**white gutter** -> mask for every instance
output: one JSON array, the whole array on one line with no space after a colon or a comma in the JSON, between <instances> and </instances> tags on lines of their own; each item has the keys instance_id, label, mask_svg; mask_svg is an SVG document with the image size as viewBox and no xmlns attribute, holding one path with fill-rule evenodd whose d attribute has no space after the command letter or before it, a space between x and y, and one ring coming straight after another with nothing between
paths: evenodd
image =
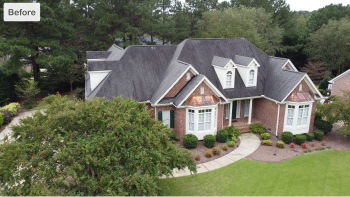
<instances>
[{"instance_id":1,"label":"white gutter","mask_svg":"<svg viewBox=\"0 0 350 197\"><path fill-rule=\"evenodd\" d=\"M276 137L278 137L278 132L279 118L280 108L280 104L278 104L278 112L277 117L276 130Z\"/></svg>"},{"instance_id":2,"label":"white gutter","mask_svg":"<svg viewBox=\"0 0 350 197\"><path fill-rule=\"evenodd\" d=\"M154 116L156 117L153 117L157 120L156 116L157 112L157 108L155 106L155 115Z\"/></svg>"}]
</instances>

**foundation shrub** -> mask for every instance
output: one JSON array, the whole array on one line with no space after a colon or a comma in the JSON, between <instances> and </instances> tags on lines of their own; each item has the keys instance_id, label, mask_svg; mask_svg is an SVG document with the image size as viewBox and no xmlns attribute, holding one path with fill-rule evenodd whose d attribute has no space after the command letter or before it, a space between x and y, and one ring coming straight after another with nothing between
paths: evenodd
<instances>
[{"instance_id":1,"label":"foundation shrub","mask_svg":"<svg viewBox=\"0 0 350 197\"><path fill-rule=\"evenodd\" d=\"M219 155L221 151L220 148L216 147L215 146L212 150L213 154L215 155Z\"/></svg>"},{"instance_id":2,"label":"foundation shrub","mask_svg":"<svg viewBox=\"0 0 350 197\"><path fill-rule=\"evenodd\" d=\"M291 132L285 131L282 133L282 141L287 144L290 144L293 140L293 134Z\"/></svg>"},{"instance_id":3,"label":"foundation shrub","mask_svg":"<svg viewBox=\"0 0 350 197\"><path fill-rule=\"evenodd\" d=\"M260 133L260 134L265 132L265 126L261 125L263 124L257 123L253 123L255 124L251 124L250 127L252 132L256 133Z\"/></svg>"},{"instance_id":4,"label":"foundation shrub","mask_svg":"<svg viewBox=\"0 0 350 197\"><path fill-rule=\"evenodd\" d=\"M315 146L315 142L314 141L311 145L313 148Z\"/></svg>"},{"instance_id":5,"label":"foundation shrub","mask_svg":"<svg viewBox=\"0 0 350 197\"><path fill-rule=\"evenodd\" d=\"M12 118L11 112L10 112L6 110L0 110L0 114L1 112L4 116L4 120L3 124L7 124L11 122Z\"/></svg>"},{"instance_id":6,"label":"foundation shrub","mask_svg":"<svg viewBox=\"0 0 350 197\"><path fill-rule=\"evenodd\" d=\"M233 141L229 142L229 146L232 147L236 146L235 145L235 143L236 142Z\"/></svg>"},{"instance_id":7,"label":"foundation shrub","mask_svg":"<svg viewBox=\"0 0 350 197\"><path fill-rule=\"evenodd\" d=\"M322 141L321 144L323 146L325 146L326 142L324 141Z\"/></svg>"},{"instance_id":8,"label":"foundation shrub","mask_svg":"<svg viewBox=\"0 0 350 197\"><path fill-rule=\"evenodd\" d=\"M306 140L306 136L302 134L297 134L296 136L295 134L296 144L301 145L303 142L304 144Z\"/></svg>"},{"instance_id":9,"label":"foundation shrub","mask_svg":"<svg viewBox=\"0 0 350 197\"><path fill-rule=\"evenodd\" d=\"M169 135L170 140L173 141L178 141L181 139L174 133L176 132L171 132Z\"/></svg>"},{"instance_id":10,"label":"foundation shrub","mask_svg":"<svg viewBox=\"0 0 350 197\"><path fill-rule=\"evenodd\" d=\"M237 128L233 126L235 125L231 125L231 126L225 128L226 131L227 129L228 134L228 138L231 138L233 136L237 136L241 135L241 131Z\"/></svg>"},{"instance_id":11,"label":"foundation shrub","mask_svg":"<svg viewBox=\"0 0 350 197\"><path fill-rule=\"evenodd\" d=\"M264 140L262 141L262 145L272 146L272 142L269 138L268 140Z\"/></svg>"},{"instance_id":12,"label":"foundation shrub","mask_svg":"<svg viewBox=\"0 0 350 197\"><path fill-rule=\"evenodd\" d=\"M270 134L268 133L262 133L261 135L262 139L266 140L269 139L270 139Z\"/></svg>"},{"instance_id":13,"label":"foundation shrub","mask_svg":"<svg viewBox=\"0 0 350 197\"><path fill-rule=\"evenodd\" d=\"M308 141L312 141L314 138L314 134L312 133L306 133L306 138Z\"/></svg>"},{"instance_id":14,"label":"foundation shrub","mask_svg":"<svg viewBox=\"0 0 350 197\"><path fill-rule=\"evenodd\" d=\"M208 158L212 157L212 151L210 150L208 150L205 154L206 157Z\"/></svg>"},{"instance_id":15,"label":"foundation shrub","mask_svg":"<svg viewBox=\"0 0 350 197\"><path fill-rule=\"evenodd\" d=\"M324 134L326 134L331 131L333 126L332 125L330 122L320 119L319 119L315 121L315 124L318 129L324 132Z\"/></svg>"},{"instance_id":16,"label":"foundation shrub","mask_svg":"<svg viewBox=\"0 0 350 197\"><path fill-rule=\"evenodd\" d=\"M195 160L198 161L201 159L201 155L197 154L196 156L195 154Z\"/></svg>"},{"instance_id":17,"label":"foundation shrub","mask_svg":"<svg viewBox=\"0 0 350 197\"><path fill-rule=\"evenodd\" d=\"M226 151L228 150L228 146L226 145L227 144L223 145L222 149Z\"/></svg>"},{"instance_id":18,"label":"foundation shrub","mask_svg":"<svg viewBox=\"0 0 350 197\"><path fill-rule=\"evenodd\" d=\"M183 139L183 143L185 148L189 149L196 148L198 145L198 139L195 135L191 134L186 134Z\"/></svg>"},{"instance_id":19,"label":"foundation shrub","mask_svg":"<svg viewBox=\"0 0 350 197\"><path fill-rule=\"evenodd\" d=\"M291 148L295 148L295 144L293 143L291 143L290 146Z\"/></svg>"},{"instance_id":20,"label":"foundation shrub","mask_svg":"<svg viewBox=\"0 0 350 197\"><path fill-rule=\"evenodd\" d=\"M303 143L301 144L302 148L307 148L307 143Z\"/></svg>"},{"instance_id":21,"label":"foundation shrub","mask_svg":"<svg viewBox=\"0 0 350 197\"><path fill-rule=\"evenodd\" d=\"M234 136L230 139L234 142L237 143L238 139Z\"/></svg>"},{"instance_id":22,"label":"foundation shrub","mask_svg":"<svg viewBox=\"0 0 350 197\"><path fill-rule=\"evenodd\" d=\"M205 135L204 138L204 145L209 148L210 148L214 147L216 143L216 139L214 135L208 134L210 135Z\"/></svg>"},{"instance_id":23,"label":"foundation shrub","mask_svg":"<svg viewBox=\"0 0 350 197\"><path fill-rule=\"evenodd\" d=\"M280 148L284 148L285 147L285 143L284 142L280 140L281 141L277 141L276 146Z\"/></svg>"},{"instance_id":24,"label":"foundation shrub","mask_svg":"<svg viewBox=\"0 0 350 197\"><path fill-rule=\"evenodd\" d=\"M228 134L227 135L227 131L226 129L222 129L217 131L217 135L216 137L217 141L222 142L222 143L226 142Z\"/></svg>"},{"instance_id":25,"label":"foundation shrub","mask_svg":"<svg viewBox=\"0 0 350 197\"><path fill-rule=\"evenodd\" d=\"M315 130L314 132L314 136L316 140L321 141L322 141L324 136L324 132L321 130Z\"/></svg>"}]
</instances>

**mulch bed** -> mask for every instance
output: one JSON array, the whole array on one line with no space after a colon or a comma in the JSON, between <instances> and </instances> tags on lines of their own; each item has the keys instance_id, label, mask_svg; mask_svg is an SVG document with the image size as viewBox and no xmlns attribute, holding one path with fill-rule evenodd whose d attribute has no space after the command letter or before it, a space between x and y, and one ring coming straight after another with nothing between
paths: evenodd
<instances>
[{"instance_id":1,"label":"mulch bed","mask_svg":"<svg viewBox=\"0 0 350 197\"><path fill-rule=\"evenodd\" d=\"M295 144L295 148L291 148L289 144L285 144L285 148L279 148L275 145L277 141L281 140L280 136L278 140L275 136L271 136L271 140L273 144L272 146L267 146L261 145L255 152L245 158L247 159L256 161L271 162L277 162L286 160L300 155L309 154L316 152L323 151L315 149L318 148L324 147L327 151L328 149L325 147L331 147L330 150L337 150L350 151L350 140L346 138L338 132L336 130L342 127L338 123L334 124L333 123L333 127L332 131L325 135L323 139L326 143L324 146L322 146L321 141L314 140L310 142L306 140L307 148L305 149L298 145L293 142ZM304 153L304 149L305 150L311 150L311 152ZM312 142L315 142L315 146L311 147ZM261 135L256 134L261 140L262 141ZM313 130L318 130L315 126Z\"/></svg>"},{"instance_id":2,"label":"mulch bed","mask_svg":"<svg viewBox=\"0 0 350 197\"><path fill-rule=\"evenodd\" d=\"M202 140L198 142L198 144L197 148L191 149L189 149L192 153L194 159L195 155L199 154L201 155L201 159L199 161L195 161L197 165L203 163L211 161L219 158L231 152L236 149L239 145L240 144L240 140L238 137L238 140L234 147L230 147L229 148L228 143L223 143L217 142L216 143L215 147L221 148L220 155L214 155L213 153L213 156L209 158L205 157L205 153L209 150L211 149L212 151L212 148L208 148L205 146L204 145L204 141ZM177 141L174 143L178 145L181 147L183 147L183 142L181 141ZM228 146L228 150L226 151L225 152L222 148L224 144L225 144Z\"/></svg>"}]
</instances>

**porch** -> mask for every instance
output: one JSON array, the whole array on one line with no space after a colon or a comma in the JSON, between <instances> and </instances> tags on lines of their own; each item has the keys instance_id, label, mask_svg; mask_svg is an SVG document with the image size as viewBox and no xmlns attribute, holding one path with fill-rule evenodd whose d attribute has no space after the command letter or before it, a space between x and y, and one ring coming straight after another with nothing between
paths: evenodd
<instances>
[{"instance_id":1,"label":"porch","mask_svg":"<svg viewBox=\"0 0 350 197\"><path fill-rule=\"evenodd\" d=\"M245 118L233 119L232 120L231 125L233 124L236 128L241 129L239 130L243 133L247 133L250 132L250 125L248 123L248 117L243 117ZM262 123L257 119L251 118L251 124L256 123Z\"/></svg>"}]
</instances>

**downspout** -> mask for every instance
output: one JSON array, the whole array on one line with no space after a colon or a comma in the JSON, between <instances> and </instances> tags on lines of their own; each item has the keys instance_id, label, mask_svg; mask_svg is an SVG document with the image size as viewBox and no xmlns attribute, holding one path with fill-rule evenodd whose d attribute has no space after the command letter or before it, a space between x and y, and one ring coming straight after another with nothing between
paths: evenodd
<instances>
[{"instance_id":1,"label":"downspout","mask_svg":"<svg viewBox=\"0 0 350 197\"><path fill-rule=\"evenodd\" d=\"M156 106L155 108L155 115L154 116L156 117L153 117L157 120L156 116L157 112Z\"/></svg>"},{"instance_id":2,"label":"downspout","mask_svg":"<svg viewBox=\"0 0 350 197\"><path fill-rule=\"evenodd\" d=\"M278 112L277 117L276 130L276 138L278 138L278 132L279 118L280 108L280 104L278 104ZM276 102L276 104L277 104L277 103Z\"/></svg>"}]
</instances>

